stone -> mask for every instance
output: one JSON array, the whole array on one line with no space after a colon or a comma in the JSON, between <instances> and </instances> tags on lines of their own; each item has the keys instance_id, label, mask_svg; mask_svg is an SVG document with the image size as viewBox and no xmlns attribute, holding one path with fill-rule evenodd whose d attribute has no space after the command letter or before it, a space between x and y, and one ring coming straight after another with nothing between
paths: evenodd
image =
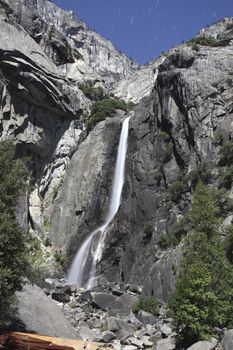
<instances>
[{"instance_id":1,"label":"stone","mask_svg":"<svg viewBox=\"0 0 233 350\"><path fill-rule=\"evenodd\" d=\"M233 342L233 329L231 329L226 331L223 338L221 342L221 347L222 345L223 350L232 350Z\"/></svg>"},{"instance_id":2,"label":"stone","mask_svg":"<svg viewBox=\"0 0 233 350\"><path fill-rule=\"evenodd\" d=\"M140 338L142 339L140 339L143 344L144 349L145 348L148 348L153 346L153 342L151 341L149 336L145 336L145 335Z\"/></svg>"},{"instance_id":3,"label":"stone","mask_svg":"<svg viewBox=\"0 0 233 350\"><path fill-rule=\"evenodd\" d=\"M159 340L153 348L155 350L174 350L176 347L175 343L175 339L173 338L167 338L165 339Z\"/></svg>"},{"instance_id":4,"label":"stone","mask_svg":"<svg viewBox=\"0 0 233 350\"><path fill-rule=\"evenodd\" d=\"M78 334L81 339L93 342L96 341L98 341L99 337L94 331L87 327L83 326L82 326L78 328Z\"/></svg>"},{"instance_id":5,"label":"stone","mask_svg":"<svg viewBox=\"0 0 233 350\"><path fill-rule=\"evenodd\" d=\"M106 293L94 293L94 296L92 293L92 306L98 308L100 308L105 311L110 309L112 304L117 301L116 297L110 294Z\"/></svg>"},{"instance_id":6,"label":"stone","mask_svg":"<svg viewBox=\"0 0 233 350\"><path fill-rule=\"evenodd\" d=\"M122 350L122 348L121 344L119 340L114 339L112 343L111 342L112 347L116 350Z\"/></svg>"},{"instance_id":7,"label":"stone","mask_svg":"<svg viewBox=\"0 0 233 350\"><path fill-rule=\"evenodd\" d=\"M133 335L134 331L134 329L125 321L121 319L114 317L107 317L106 320L106 326L107 330L114 332L119 340L124 341L129 337Z\"/></svg>"},{"instance_id":8,"label":"stone","mask_svg":"<svg viewBox=\"0 0 233 350\"><path fill-rule=\"evenodd\" d=\"M137 348L142 349L143 347L143 342L140 340L136 338L132 337L131 337L127 339L127 342L130 346L130 344L136 346Z\"/></svg>"},{"instance_id":9,"label":"stone","mask_svg":"<svg viewBox=\"0 0 233 350\"><path fill-rule=\"evenodd\" d=\"M82 312L74 314L74 317L76 321L82 321L86 320L87 316L86 315L84 312Z\"/></svg>"},{"instance_id":10,"label":"stone","mask_svg":"<svg viewBox=\"0 0 233 350\"><path fill-rule=\"evenodd\" d=\"M132 310L134 306L138 303L139 299L138 297L128 294L123 294L121 296L111 303L110 308L113 311L123 314L129 314Z\"/></svg>"},{"instance_id":11,"label":"stone","mask_svg":"<svg viewBox=\"0 0 233 350\"><path fill-rule=\"evenodd\" d=\"M14 319L14 331L23 331L41 334L56 337L72 338L74 339L78 337L74 329L65 318L61 311L57 307L55 303L49 298L48 298L40 288L35 285L26 285L21 292L16 292L17 302L17 308Z\"/></svg>"},{"instance_id":12,"label":"stone","mask_svg":"<svg viewBox=\"0 0 233 350\"><path fill-rule=\"evenodd\" d=\"M53 299L59 302L66 303L70 302L70 297L69 295L62 292L54 292L51 294L52 298Z\"/></svg>"},{"instance_id":13,"label":"stone","mask_svg":"<svg viewBox=\"0 0 233 350\"><path fill-rule=\"evenodd\" d=\"M105 343L108 343L115 339L116 337L115 333L114 333L110 331L105 331L101 334L103 334L103 339Z\"/></svg>"},{"instance_id":14,"label":"stone","mask_svg":"<svg viewBox=\"0 0 233 350\"><path fill-rule=\"evenodd\" d=\"M129 284L127 287L127 289L128 291L133 293L140 294L142 293L142 289L141 287L137 285Z\"/></svg>"},{"instance_id":15,"label":"stone","mask_svg":"<svg viewBox=\"0 0 233 350\"><path fill-rule=\"evenodd\" d=\"M116 296L120 296L124 294L124 291L123 291L119 289L113 288L112 290L111 288L111 293Z\"/></svg>"},{"instance_id":16,"label":"stone","mask_svg":"<svg viewBox=\"0 0 233 350\"><path fill-rule=\"evenodd\" d=\"M188 350L210 350L215 349L218 343L218 340L212 337L210 341L199 341L194 344L187 349ZM232 342L231 344L231 350L232 348Z\"/></svg>"},{"instance_id":17,"label":"stone","mask_svg":"<svg viewBox=\"0 0 233 350\"><path fill-rule=\"evenodd\" d=\"M142 310L139 310L139 311L136 316L140 321L141 322L145 325L148 324L152 325L157 323L158 319L157 317L149 313Z\"/></svg>"},{"instance_id":18,"label":"stone","mask_svg":"<svg viewBox=\"0 0 233 350\"><path fill-rule=\"evenodd\" d=\"M82 302L87 301L91 301L92 298L91 293L88 289L87 291L82 292L79 298L79 301Z\"/></svg>"},{"instance_id":19,"label":"stone","mask_svg":"<svg viewBox=\"0 0 233 350\"><path fill-rule=\"evenodd\" d=\"M142 327L142 323L133 315L130 315L128 319L128 322L135 326L139 329Z\"/></svg>"},{"instance_id":20,"label":"stone","mask_svg":"<svg viewBox=\"0 0 233 350\"><path fill-rule=\"evenodd\" d=\"M66 285L66 286L62 288L62 292L67 294L70 295L74 294L75 293L77 289L76 285Z\"/></svg>"},{"instance_id":21,"label":"stone","mask_svg":"<svg viewBox=\"0 0 233 350\"><path fill-rule=\"evenodd\" d=\"M137 348L137 346L131 345L125 345L121 348L124 350L136 350Z\"/></svg>"},{"instance_id":22,"label":"stone","mask_svg":"<svg viewBox=\"0 0 233 350\"><path fill-rule=\"evenodd\" d=\"M171 327L167 326L169 325L163 324L160 328L160 330L163 336L166 337L167 337L172 334L172 330Z\"/></svg>"}]
</instances>

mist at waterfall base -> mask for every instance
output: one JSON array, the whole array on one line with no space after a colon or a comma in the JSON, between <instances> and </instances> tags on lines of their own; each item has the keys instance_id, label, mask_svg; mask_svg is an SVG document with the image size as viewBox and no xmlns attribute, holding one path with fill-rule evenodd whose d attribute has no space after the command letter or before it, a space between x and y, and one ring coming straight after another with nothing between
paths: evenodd
<instances>
[{"instance_id":1,"label":"mist at waterfall base","mask_svg":"<svg viewBox=\"0 0 233 350\"><path fill-rule=\"evenodd\" d=\"M107 230L110 223L114 218L119 208L121 201L121 197L124 181L124 176L125 162L127 150L127 146L129 123L130 116L123 121L118 148L116 164L111 196L109 210L104 224L92 232L83 243L77 252L70 268L67 278L69 284L74 284L78 287L82 287L85 282L84 277L87 267L88 259L90 256L92 261L91 263L88 275L87 284L87 288L91 288L96 274L96 268L99 261L101 260L104 248L105 239L107 234ZM94 239L97 241L93 250L91 252Z\"/></svg>"}]
</instances>

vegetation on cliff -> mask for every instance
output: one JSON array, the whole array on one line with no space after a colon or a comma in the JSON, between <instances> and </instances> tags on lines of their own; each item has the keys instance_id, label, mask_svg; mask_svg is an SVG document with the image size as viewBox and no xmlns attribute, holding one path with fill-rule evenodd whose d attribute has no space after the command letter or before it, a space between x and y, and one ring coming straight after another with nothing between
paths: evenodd
<instances>
[{"instance_id":1,"label":"vegetation on cliff","mask_svg":"<svg viewBox=\"0 0 233 350\"><path fill-rule=\"evenodd\" d=\"M36 258L37 252L34 241L26 230L18 225L15 214L18 201L21 195L25 195L27 188L27 182L29 175L28 169L25 161L17 159L15 153L15 146L9 142L1 142L0 145L0 307L1 319L5 318L5 314L8 309L10 304L14 301L14 295L16 291L21 290L23 284L26 278L31 278L33 274L32 271L32 261Z\"/></svg>"},{"instance_id":2,"label":"vegetation on cliff","mask_svg":"<svg viewBox=\"0 0 233 350\"><path fill-rule=\"evenodd\" d=\"M89 131L99 122L104 120L109 117L111 118L116 115L117 110L121 110L126 112L134 108L135 104L132 102L127 103L123 100L116 97L112 94L108 94L100 87L96 88L90 85L86 84L80 84L79 88L82 90L86 97L93 101L90 115L87 121L87 130Z\"/></svg>"},{"instance_id":3,"label":"vegetation on cliff","mask_svg":"<svg viewBox=\"0 0 233 350\"><path fill-rule=\"evenodd\" d=\"M219 226L222 220L221 214L221 209L214 192L202 183L198 183L189 214L189 220L191 229L184 241L183 246L183 253L180 265L178 277L175 290L170 299L169 306L181 343L186 346L200 339L206 339L213 335L216 335L216 327L220 328L233 326L233 274L231 262L232 254L232 231L230 234L226 250L220 238Z\"/></svg>"}]
</instances>

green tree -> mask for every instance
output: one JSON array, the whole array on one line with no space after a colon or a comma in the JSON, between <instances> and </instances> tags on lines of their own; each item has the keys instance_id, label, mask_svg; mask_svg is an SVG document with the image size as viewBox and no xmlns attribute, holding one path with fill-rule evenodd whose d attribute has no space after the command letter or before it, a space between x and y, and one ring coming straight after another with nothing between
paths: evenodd
<instances>
[{"instance_id":1,"label":"green tree","mask_svg":"<svg viewBox=\"0 0 233 350\"><path fill-rule=\"evenodd\" d=\"M211 190L199 183L195 193L189 215L189 219L191 224L192 229L184 240L178 278L175 290L169 301L169 307L179 335L179 338L183 346L187 346L200 339L207 339L212 335L216 335L215 327L227 327L233 324L233 278L232 267L226 256L218 231L219 223L219 206Z\"/></svg>"},{"instance_id":2,"label":"green tree","mask_svg":"<svg viewBox=\"0 0 233 350\"><path fill-rule=\"evenodd\" d=\"M4 317L5 313L14 299L14 295L16 291L21 289L23 282L31 273L30 266L30 238L26 231L19 227L15 217L15 211L19 197L21 194L25 193L27 185L26 185L29 173L25 162L16 158L15 153L15 146L9 142L1 142L0 145L0 314L0 318Z\"/></svg>"}]
</instances>

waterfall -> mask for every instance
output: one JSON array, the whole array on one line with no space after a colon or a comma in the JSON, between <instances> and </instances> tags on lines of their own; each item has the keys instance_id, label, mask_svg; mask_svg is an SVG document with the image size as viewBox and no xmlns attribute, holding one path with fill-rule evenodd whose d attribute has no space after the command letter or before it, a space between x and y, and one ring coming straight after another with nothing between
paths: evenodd
<instances>
[{"instance_id":1,"label":"waterfall","mask_svg":"<svg viewBox=\"0 0 233 350\"><path fill-rule=\"evenodd\" d=\"M89 288L92 286L92 281L95 276L97 263L101 260L103 252L106 235L108 226L115 216L119 208L121 200L121 195L124 182L124 177L125 161L127 149L127 145L129 122L130 117L128 117L123 121L122 128L118 148L116 164L114 178L112 186L112 190L108 214L104 223L102 226L93 231L83 243L80 248L77 252L75 257L72 263L67 279L69 284L75 284L80 288L83 284L83 278L87 268L86 263L87 265L88 257L90 252L93 239L97 237L97 242L95 250L92 254L92 262L87 284Z\"/></svg>"}]
</instances>

